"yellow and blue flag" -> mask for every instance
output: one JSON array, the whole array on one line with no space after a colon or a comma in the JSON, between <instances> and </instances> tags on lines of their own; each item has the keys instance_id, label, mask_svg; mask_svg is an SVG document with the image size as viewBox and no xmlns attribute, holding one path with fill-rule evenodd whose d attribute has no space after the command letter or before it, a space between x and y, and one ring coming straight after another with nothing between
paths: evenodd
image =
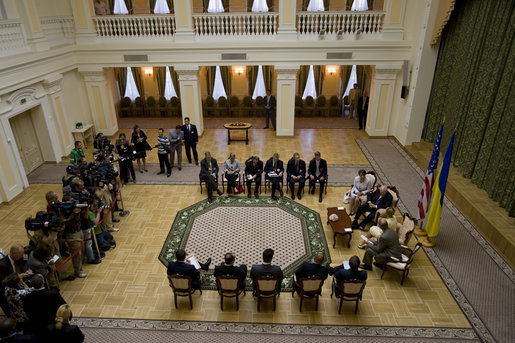
<instances>
[{"instance_id":1,"label":"yellow and blue flag","mask_svg":"<svg viewBox=\"0 0 515 343\"><path fill-rule=\"evenodd\" d=\"M442 209L443 205L444 195L450 167L454 139L455 137L455 132L454 132L446 152L444 159L434 183L433 190L433 197L431 205L427 223L426 230L428 237L434 237L438 235L439 228Z\"/></svg>"}]
</instances>

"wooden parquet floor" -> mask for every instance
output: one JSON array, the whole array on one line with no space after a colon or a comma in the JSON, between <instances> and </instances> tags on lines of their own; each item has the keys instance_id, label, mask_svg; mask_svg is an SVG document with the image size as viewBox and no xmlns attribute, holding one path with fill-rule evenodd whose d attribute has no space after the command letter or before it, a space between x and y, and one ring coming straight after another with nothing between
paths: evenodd
<instances>
[{"instance_id":1,"label":"wooden parquet floor","mask_svg":"<svg viewBox=\"0 0 515 343\"><path fill-rule=\"evenodd\" d=\"M165 268L158 260L158 255L177 211L203 199L197 186L129 185L123 188L124 206L132 212L118 224L120 231L114 234L118 247L108 252L100 265L84 265L88 278L61 283L62 296L71 304L76 317L88 317L154 319L274 323L406 326L449 327L470 327L469 323L424 253L419 253L414 262L408 279L400 287L400 273L389 270L382 281L378 269L370 272L358 314L353 314L353 303L344 304L341 316L337 312L337 301L330 298L330 277L325 284L317 313L313 301L306 301L302 313L299 312L299 297L283 292L279 298L276 312L272 311L271 303L265 302L259 314L256 309L256 302L249 293L241 299L239 312L235 310L234 300L227 300L222 313L217 292L207 291L193 296L194 308L190 310L186 299L179 299L179 310L174 308L172 291L168 285ZM356 130L323 130L296 130L296 137L275 138L271 130L256 130L252 135L252 145L246 146L241 142L227 147L223 130L207 130L200 141L199 152L209 149L215 157L228 155L229 150L246 157L254 153L266 157L278 150L284 159L296 150L308 160L314 149L320 150L329 163L366 164L366 160L353 139L367 136L363 132ZM10 204L0 206L0 219L2 226L0 233L0 247L5 250L15 243L26 243L24 219L45 207L44 194L50 190L61 191L53 185L32 185ZM319 212L326 223L326 207L341 206L346 188L331 187L320 205L317 196L305 195L300 203ZM334 266L354 255L363 256L363 250L358 249L359 235L355 233L349 250L339 236L334 250L331 229L326 226L325 232ZM213 264L222 262L222 256L213 256ZM148 130L149 137L155 136L153 130Z\"/></svg>"}]
</instances>

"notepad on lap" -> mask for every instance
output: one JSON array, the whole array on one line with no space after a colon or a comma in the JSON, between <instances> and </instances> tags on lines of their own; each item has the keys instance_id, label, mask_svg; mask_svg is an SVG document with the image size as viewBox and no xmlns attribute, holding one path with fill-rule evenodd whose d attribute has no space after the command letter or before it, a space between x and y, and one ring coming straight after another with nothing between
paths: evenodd
<instances>
[{"instance_id":1,"label":"notepad on lap","mask_svg":"<svg viewBox=\"0 0 515 343\"><path fill-rule=\"evenodd\" d=\"M201 268L198 262L194 256L192 255L191 255L186 258L186 261L189 261L190 264L194 266L198 271Z\"/></svg>"},{"instance_id":2,"label":"notepad on lap","mask_svg":"<svg viewBox=\"0 0 515 343\"><path fill-rule=\"evenodd\" d=\"M344 270L345 269L350 269L350 266L349 261L343 261Z\"/></svg>"}]
</instances>

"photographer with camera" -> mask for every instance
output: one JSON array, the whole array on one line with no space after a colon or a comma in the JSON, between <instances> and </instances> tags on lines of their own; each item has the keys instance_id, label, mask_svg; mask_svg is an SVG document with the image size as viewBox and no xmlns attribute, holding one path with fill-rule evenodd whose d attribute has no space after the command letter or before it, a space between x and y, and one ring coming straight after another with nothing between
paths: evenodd
<instances>
[{"instance_id":1,"label":"photographer with camera","mask_svg":"<svg viewBox=\"0 0 515 343\"><path fill-rule=\"evenodd\" d=\"M98 202L96 199L90 206L88 210L88 216L90 223L94 228L94 232L100 252L100 256L96 257L101 259L105 256L104 252L110 250L111 247L116 247L116 243L113 236L108 232L107 227L104 221L100 223L104 215L106 209L98 206Z\"/></svg>"},{"instance_id":2,"label":"photographer with camera","mask_svg":"<svg viewBox=\"0 0 515 343\"><path fill-rule=\"evenodd\" d=\"M124 184L128 183L129 171L134 183L136 183L135 171L132 160L133 161L135 154L133 147L131 146L124 133L121 133L116 143L116 150L118 155L118 159L120 168L120 175L124 183Z\"/></svg>"},{"instance_id":3,"label":"photographer with camera","mask_svg":"<svg viewBox=\"0 0 515 343\"><path fill-rule=\"evenodd\" d=\"M158 155L160 166L160 171L157 175L164 174L164 167L166 164L167 173L167 177L171 177L171 168L169 160L169 154L171 150L170 146L170 142L168 138L164 134L163 128L159 128L158 133L157 142L158 140Z\"/></svg>"},{"instance_id":4,"label":"photographer with camera","mask_svg":"<svg viewBox=\"0 0 515 343\"><path fill-rule=\"evenodd\" d=\"M83 149L83 143L80 141L75 141L74 146L76 146L72 150L70 154L70 163L76 165L80 164L79 163L80 158L81 158L85 157Z\"/></svg>"}]
</instances>

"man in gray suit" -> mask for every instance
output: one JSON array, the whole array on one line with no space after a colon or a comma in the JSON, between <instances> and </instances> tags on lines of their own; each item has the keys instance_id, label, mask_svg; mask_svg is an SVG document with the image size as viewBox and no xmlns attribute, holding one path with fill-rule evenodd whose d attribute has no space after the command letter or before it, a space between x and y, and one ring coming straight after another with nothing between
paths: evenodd
<instances>
[{"instance_id":1,"label":"man in gray suit","mask_svg":"<svg viewBox=\"0 0 515 343\"><path fill-rule=\"evenodd\" d=\"M252 277L254 290L256 290L256 284L255 279L261 277L270 276L279 278L278 291L280 291L281 282L284 277L283 273L280 266L275 265L271 265L274 253L274 250L270 249L266 249L263 253L263 264L253 265L251 269L250 275L251 279Z\"/></svg>"},{"instance_id":2,"label":"man in gray suit","mask_svg":"<svg viewBox=\"0 0 515 343\"><path fill-rule=\"evenodd\" d=\"M385 218L379 218L378 225L383 231L378 241L373 244L369 244L363 259L364 264L360 265L360 269L372 270L372 266L371 266L373 258L375 258L374 266L382 268L386 258L391 256L401 260L401 248L399 241L398 235L393 229L389 229Z\"/></svg>"},{"instance_id":3,"label":"man in gray suit","mask_svg":"<svg viewBox=\"0 0 515 343\"><path fill-rule=\"evenodd\" d=\"M178 164L178 169L181 170L182 168L182 147L184 143L184 133L181 129L181 125L177 125L175 129L170 130L169 132L170 150L171 148L170 155L170 159L171 169L174 166L175 152L177 152Z\"/></svg>"}]
</instances>

